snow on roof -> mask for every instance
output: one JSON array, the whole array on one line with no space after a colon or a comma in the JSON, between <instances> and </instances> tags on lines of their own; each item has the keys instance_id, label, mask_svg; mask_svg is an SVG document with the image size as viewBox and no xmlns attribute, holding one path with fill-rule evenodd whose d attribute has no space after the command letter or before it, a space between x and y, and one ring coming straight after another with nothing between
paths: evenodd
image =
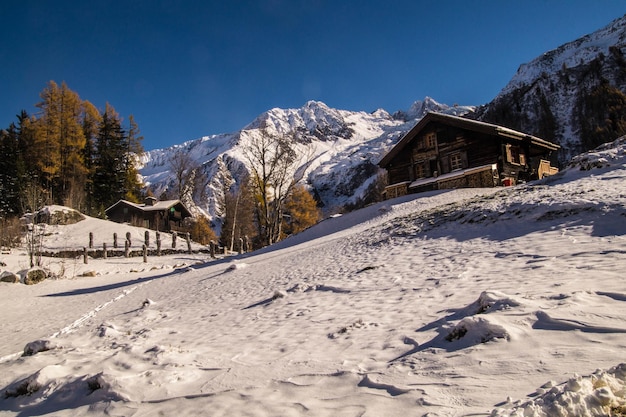
<instances>
[{"instance_id":1,"label":"snow on roof","mask_svg":"<svg viewBox=\"0 0 626 417\"><path fill-rule=\"evenodd\" d=\"M180 204L184 206L180 200L171 200L155 201L152 205L144 203L136 203L126 200L121 199L110 207L105 210L107 212L119 204L123 204L131 206L143 211L162 211L167 210L176 205Z\"/></svg>"},{"instance_id":2,"label":"snow on roof","mask_svg":"<svg viewBox=\"0 0 626 417\"><path fill-rule=\"evenodd\" d=\"M422 178L414 181L409 185L409 188L413 188L418 187L437 182L463 177L463 176L487 170L497 170L497 164L489 164L482 166L464 169L457 170L435 177Z\"/></svg>"}]
</instances>

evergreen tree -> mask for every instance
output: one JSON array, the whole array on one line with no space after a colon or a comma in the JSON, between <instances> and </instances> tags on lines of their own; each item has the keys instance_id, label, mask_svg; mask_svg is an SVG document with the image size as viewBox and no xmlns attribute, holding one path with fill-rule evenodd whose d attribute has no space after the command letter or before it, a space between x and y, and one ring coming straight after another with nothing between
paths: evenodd
<instances>
[{"instance_id":1,"label":"evergreen tree","mask_svg":"<svg viewBox=\"0 0 626 417\"><path fill-rule=\"evenodd\" d=\"M83 156L85 163L86 174L84 178L84 188L86 196L85 211L90 214L96 214L96 204L94 198L93 179L95 171L94 161L97 141L100 126L102 121L102 117L100 113L93 104L88 101L83 101L82 131L85 137L85 146L83 150Z\"/></svg>"},{"instance_id":2,"label":"evergreen tree","mask_svg":"<svg viewBox=\"0 0 626 417\"><path fill-rule=\"evenodd\" d=\"M141 136L139 128L134 119L133 115L129 115L129 125L126 156L126 175L124 188L125 190L125 199L134 202L139 202L141 198L141 190L143 187L137 167L138 163L138 159L144 151L141 143L143 139L143 136Z\"/></svg>"},{"instance_id":3,"label":"evergreen tree","mask_svg":"<svg viewBox=\"0 0 626 417\"><path fill-rule=\"evenodd\" d=\"M126 169L128 165L127 159L128 155L127 136L122 128L120 118L112 106L107 103L105 110L102 114L102 120L98 132L93 163L94 169L92 180L94 193L94 200L99 215L104 217L104 210L120 199L124 198L126 193L125 186L127 178Z\"/></svg>"},{"instance_id":4,"label":"evergreen tree","mask_svg":"<svg viewBox=\"0 0 626 417\"><path fill-rule=\"evenodd\" d=\"M0 159L0 218L18 215L20 206L19 201L20 194L18 168L18 137L17 128L13 122L7 130L0 131L0 155L3 155Z\"/></svg>"}]
</instances>

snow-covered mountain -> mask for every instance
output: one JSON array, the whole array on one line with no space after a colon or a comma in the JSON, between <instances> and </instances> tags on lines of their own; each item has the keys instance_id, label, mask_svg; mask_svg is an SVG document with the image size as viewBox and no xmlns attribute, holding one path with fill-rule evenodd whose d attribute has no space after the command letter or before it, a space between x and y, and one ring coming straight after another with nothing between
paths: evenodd
<instances>
[{"instance_id":1,"label":"snow-covered mountain","mask_svg":"<svg viewBox=\"0 0 626 417\"><path fill-rule=\"evenodd\" d=\"M612 97L618 96L626 91L626 15L599 30L550 51L521 66L505 88L488 104L477 109L477 119L503 125L532 134L562 145L560 160L566 162L574 155L592 148L607 140L615 139L620 134L612 136L610 131L602 140L594 140L594 130L610 116L609 103Z\"/></svg>"},{"instance_id":2,"label":"snow-covered mountain","mask_svg":"<svg viewBox=\"0 0 626 417\"><path fill-rule=\"evenodd\" d=\"M239 132L208 136L164 149L150 151L143 156L141 173L145 181L157 196L172 186L174 181L169 162L173 154L182 149L202 168L208 179L204 195L200 192L189 205L208 214L219 226L220 202L223 196L225 182L239 181L248 168L243 149L256 137L261 134L262 127L274 135L290 138L293 147L301 154L312 155L306 161L306 170L304 178L323 206L325 212L330 213L341 211L346 207L356 207L366 203L379 172L376 163L397 141L403 134L411 128L430 110L456 115L463 115L474 109L470 106L450 106L438 103L429 96L422 101L417 101L406 111L400 111L392 114L380 109L370 113L334 109L321 102L311 100L299 109L286 109L274 108L262 114Z\"/></svg>"}]
</instances>

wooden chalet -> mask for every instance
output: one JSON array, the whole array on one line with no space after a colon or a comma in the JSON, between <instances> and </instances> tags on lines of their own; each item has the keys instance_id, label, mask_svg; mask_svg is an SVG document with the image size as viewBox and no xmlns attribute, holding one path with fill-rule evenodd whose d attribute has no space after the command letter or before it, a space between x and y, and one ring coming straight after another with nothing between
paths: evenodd
<instances>
[{"instance_id":1,"label":"wooden chalet","mask_svg":"<svg viewBox=\"0 0 626 417\"><path fill-rule=\"evenodd\" d=\"M173 200L159 201L153 197L146 197L143 204L134 203L126 200L120 200L105 210L108 219L120 223L127 223L155 230L168 232L182 229L182 223L184 219L192 216L188 209L178 200Z\"/></svg>"},{"instance_id":2,"label":"wooden chalet","mask_svg":"<svg viewBox=\"0 0 626 417\"><path fill-rule=\"evenodd\" d=\"M410 193L441 189L514 185L520 182L541 178L558 172L557 168L550 166L550 153L559 149L558 145L536 137L507 128L496 125L464 118L436 113L429 113L401 139L382 159L378 165L387 171L388 184L385 190L385 198L392 198Z\"/></svg>"}]
</instances>

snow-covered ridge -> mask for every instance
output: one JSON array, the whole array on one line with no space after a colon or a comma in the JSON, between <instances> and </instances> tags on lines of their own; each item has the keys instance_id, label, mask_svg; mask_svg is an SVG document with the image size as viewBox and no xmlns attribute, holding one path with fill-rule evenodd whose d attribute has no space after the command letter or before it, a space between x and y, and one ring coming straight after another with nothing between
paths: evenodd
<instances>
[{"instance_id":1,"label":"snow-covered ridge","mask_svg":"<svg viewBox=\"0 0 626 417\"><path fill-rule=\"evenodd\" d=\"M517 72L498 96L507 94L525 85L529 85L543 74L552 74L563 68L569 68L587 64L601 54L609 55L609 47L616 47L622 49L626 48L626 15L615 20L605 27L595 32L563 45L553 50L549 51L527 63L520 66Z\"/></svg>"}]
</instances>

